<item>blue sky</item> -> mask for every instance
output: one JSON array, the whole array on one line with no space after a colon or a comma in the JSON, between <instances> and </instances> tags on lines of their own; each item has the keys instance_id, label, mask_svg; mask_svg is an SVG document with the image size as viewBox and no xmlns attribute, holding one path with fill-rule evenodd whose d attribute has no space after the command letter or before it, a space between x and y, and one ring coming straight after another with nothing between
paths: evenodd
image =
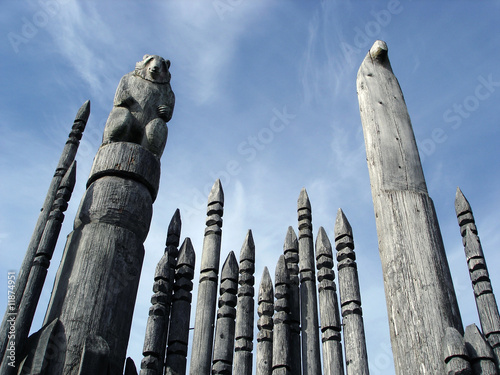
<instances>
[{"instance_id":1,"label":"blue sky","mask_svg":"<svg viewBox=\"0 0 500 375\"><path fill-rule=\"evenodd\" d=\"M163 253L167 225L177 206L183 219L182 237L190 237L200 260L208 191L217 177L221 179L226 196L222 244L222 262L231 249L238 254L248 229L253 231L257 256L256 268L257 286L264 266L274 270L289 225L297 226L296 202L302 187L307 189L312 205L314 234L322 225L332 241L336 211L341 206L353 226L357 256L371 374L393 374L383 283L355 82L357 70L370 46L377 38L387 41L392 66L402 88L418 142L429 192L434 201L465 326L478 320L453 206L456 187L460 186L473 207L494 290L500 290L498 214L500 210L498 160L500 81L498 66L500 46L500 1L322 1L318 2L262 1L158 1L136 2L48 0L3 2L0 18L0 53L4 73L0 87L0 166L2 173L0 188L0 275L19 268L54 170L78 108L87 98L92 102L91 115L77 156L78 166L76 186L33 326L39 328L64 245L85 185L120 78L132 70L145 53L157 54L171 60L172 87L177 99L162 163L161 185L150 229L128 353L139 365L155 265ZM6 306L7 282L1 283L0 311Z\"/></svg>"}]
</instances>

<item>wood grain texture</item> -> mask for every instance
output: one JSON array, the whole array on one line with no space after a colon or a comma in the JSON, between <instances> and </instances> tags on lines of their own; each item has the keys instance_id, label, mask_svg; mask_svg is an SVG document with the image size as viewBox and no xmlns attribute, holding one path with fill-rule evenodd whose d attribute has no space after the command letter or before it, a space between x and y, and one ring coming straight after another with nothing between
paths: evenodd
<instances>
[{"instance_id":1,"label":"wood grain texture","mask_svg":"<svg viewBox=\"0 0 500 375\"><path fill-rule=\"evenodd\" d=\"M413 131L401 88L393 73L388 57L386 44L378 40L369 51L359 69L357 77L357 89L368 163L383 273L395 368L398 375L419 373L426 374L437 374L445 372L441 354L442 340L447 327L455 327L459 332L463 332L462 324L441 235L433 204L428 194Z\"/></svg>"},{"instance_id":2,"label":"wood grain texture","mask_svg":"<svg viewBox=\"0 0 500 375\"><path fill-rule=\"evenodd\" d=\"M475 374L479 375L481 374L496 375L497 373L495 362L494 354L492 349L488 342L485 339L483 335L475 324L472 324L468 326L467 325L464 336L465 343L470 360L472 368Z\"/></svg>"},{"instance_id":3,"label":"wood grain texture","mask_svg":"<svg viewBox=\"0 0 500 375\"><path fill-rule=\"evenodd\" d=\"M341 209L339 209L335 223L335 244L337 252L337 262L339 290L342 318L343 334L345 349L345 355L346 371L348 375L369 375L367 352L361 304L361 299L352 231L350 224Z\"/></svg>"},{"instance_id":4,"label":"wood grain texture","mask_svg":"<svg viewBox=\"0 0 500 375\"><path fill-rule=\"evenodd\" d=\"M459 331L452 327L448 327L445 331L445 334L443 338L443 351L442 349L445 367L443 374L452 375L476 375L472 370L469 355L463 337Z\"/></svg>"},{"instance_id":5,"label":"wood grain texture","mask_svg":"<svg viewBox=\"0 0 500 375\"><path fill-rule=\"evenodd\" d=\"M274 302L274 291L270 275L267 267L265 266L259 287L258 300L258 308L257 310L259 318L257 324L258 331L257 338L256 371L256 375L270 375L272 371L273 339L273 324Z\"/></svg>"},{"instance_id":6,"label":"wood grain texture","mask_svg":"<svg viewBox=\"0 0 500 375\"><path fill-rule=\"evenodd\" d=\"M304 375L321 375L321 370L320 350L319 337L320 333L317 302L317 295L315 271L314 244L313 246L311 205L306 190L302 189L298 199L298 218L299 240L299 262L300 284L301 316L302 350L302 371Z\"/></svg>"},{"instance_id":7,"label":"wood grain texture","mask_svg":"<svg viewBox=\"0 0 500 375\"><path fill-rule=\"evenodd\" d=\"M218 278L220 258L220 253L222 229L222 220L224 200L223 192L220 180L217 180L213 186L208 199L206 224L201 263L200 273L193 339L192 351L190 365L190 375L209 374L211 370L214 328Z\"/></svg>"},{"instance_id":8,"label":"wood grain texture","mask_svg":"<svg viewBox=\"0 0 500 375\"><path fill-rule=\"evenodd\" d=\"M276 266L275 275L275 301L274 306L275 312L273 318L273 341L272 372L273 375L291 375L290 341L289 308L288 304L289 296L288 292L290 280L288 270L285 263L284 255L281 255Z\"/></svg>"},{"instance_id":9,"label":"wood grain texture","mask_svg":"<svg viewBox=\"0 0 500 375\"><path fill-rule=\"evenodd\" d=\"M320 226L316 240L316 259L319 296L320 318L322 337L323 371L323 375L344 375L344 365L342 352L341 333L341 323L335 281L335 275L333 269L333 255L330 241L323 227Z\"/></svg>"}]
</instances>

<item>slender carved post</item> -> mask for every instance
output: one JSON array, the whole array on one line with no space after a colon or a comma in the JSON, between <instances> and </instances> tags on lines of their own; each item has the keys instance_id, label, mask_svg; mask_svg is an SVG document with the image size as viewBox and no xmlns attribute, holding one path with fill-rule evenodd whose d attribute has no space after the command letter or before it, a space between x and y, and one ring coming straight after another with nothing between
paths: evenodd
<instances>
[{"instance_id":1,"label":"slender carved post","mask_svg":"<svg viewBox=\"0 0 500 375\"><path fill-rule=\"evenodd\" d=\"M26 286L25 292L22 298L15 324L16 340L16 349L17 353L22 354L31 326L46 277L50 263L59 235L64 218L64 212L66 211L76 180L76 161L73 162L67 171L58 188L48 220L40 240ZM3 372L7 370L7 360L4 360L2 368Z\"/></svg>"},{"instance_id":2,"label":"slender carved post","mask_svg":"<svg viewBox=\"0 0 500 375\"><path fill-rule=\"evenodd\" d=\"M291 353L290 353L292 362L291 371L292 375L301 375L301 353L300 330L300 301L299 278L299 264L298 241L295 233L292 227L289 225L284 244L284 253L286 264L290 277L289 302L290 310L291 348L290 347Z\"/></svg>"},{"instance_id":3,"label":"slender carved post","mask_svg":"<svg viewBox=\"0 0 500 375\"><path fill-rule=\"evenodd\" d=\"M90 114L90 101L86 101L77 112L71 131L64 147L57 166L40 213L25 256L17 277L14 293L15 293L15 311L18 311L25 289L34 258L47 222L50 211L53 205L56 193L63 178L74 161L81 138ZM7 343L8 329L9 307L2 321L0 332L0 358L3 357L5 349Z\"/></svg>"},{"instance_id":4,"label":"slender carved post","mask_svg":"<svg viewBox=\"0 0 500 375\"><path fill-rule=\"evenodd\" d=\"M439 374L444 372L441 344L446 328L451 326L463 332L462 324L442 239L433 203L428 194L413 131L401 89L391 67L387 53L387 45L381 41L376 41L362 63L357 76L357 89L368 163L384 280L387 306L396 374L413 374L416 368L422 373ZM408 347L420 349L408 351ZM417 332L426 332L424 337Z\"/></svg>"},{"instance_id":5,"label":"slender carved post","mask_svg":"<svg viewBox=\"0 0 500 375\"><path fill-rule=\"evenodd\" d=\"M478 235L472 210L469 203L459 188L457 188L455 203L455 207L462 237L465 248L465 253L471 280L472 282L476 304L483 333L493 349L497 371L500 371L500 366L499 362L500 354L500 317L495 297L493 291L489 275L481 244Z\"/></svg>"},{"instance_id":6,"label":"slender carved post","mask_svg":"<svg viewBox=\"0 0 500 375\"><path fill-rule=\"evenodd\" d=\"M289 294L288 292L290 280L288 270L285 263L284 255L281 255L276 266L275 277L275 305L274 303L275 313L273 319L273 336L272 375L291 375L290 343L289 307Z\"/></svg>"},{"instance_id":7,"label":"slender carved post","mask_svg":"<svg viewBox=\"0 0 500 375\"><path fill-rule=\"evenodd\" d=\"M470 360L474 373L479 375L482 374L494 375L498 374L496 369L494 355L492 348L481 333L475 324L472 324L468 326L467 325L464 336L465 343L469 354Z\"/></svg>"},{"instance_id":8,"label":"slender carved post","mask_svg":"<svg viewBox=\"0 0 500 375\"><path fill-rule=\"evenodd\" d=\"M342 210L339 208L335 224L335 241L337 253L338 268L339 290L343 320L346 370L348 375L369 375L367 354L362 313L360 292L353 238L352 229Z\"/></svg>"},{"instance_id":9,"label":"slender carved post","mask_svg":"<svg viewBox=\"0 0 500 375\"><path fill-rule=\"evenodd\" d=\"M257 337L256 373L256 375L271 375L272 371L273 337L273 323L274 301L274 295L272 282L267 268L265 266L260 284L258 298L258 313L259 317L257 325L259 331Z\"/></svg>"},{"instance_id":10,"label":"slender carved post","mask_svg":"<svg viewBox=\"0 0 500 375\"><path fill-rule=\"evenodd\" d=\"M169 282L173 285L174 278L177 259L179 252L178 248L180 240L181 228L182 224L181 221L180 210L177 208L174 214L171 219L167 232L166 244L165 253L168 253L168 262L170 267Z\"/></svg>"},{"instance_id":11,"label":"slender carved post","mask_svg":"<svg viewBox=\"0 0 500 375\"><path fill-rule=\"evenodd\" d=\"M186 238L183 243L179 252L176 266L174 290L171 314L166 363L165 375L184 375L186 372L186 358L188 349L189 329L191 306L193 282L195 262L195 253L190 239Z\"/></svg>"},{"instance_id":12,"label":"slender carved post","mask_svg":"<svg viewBox=\"0 0 500 375\"><path fill-rule=\"evenodd\" d=\"M200 275L193 341L190 369L190 375L210 374L211 360L213 340L217 286L220 258L221 234L224 197L220 180L216 180L208 198L206 227L205 232L201 262Z\"/></svg>"},{"instance_id":13,"label":"slender carved post","mask_svg":"<svg viewBox=\"0 0 500 375\"><path fill-rule=\"evenodd\" d=\"M235 307L237 303L238 275L238 265L233 251L231 251L228 256L223 266L221 274L221 280L219 304L219 308L217 314L217 321L214 346L212 374L232 374L233 353L234 347L236 310Z\"/></svg>"},{"instance_id":14,"label":"slender carved post","mask_svg":"<svg viewBox=\"0 0 500 375\"><path fill-rule=\"evenodd\" d=\"M251 230L249 230L246 237L240 253L239 280L238 297L236 315L235 350L233 372L240 375L252 375L252 363L253 357L252 353L253 345L254 313L254 292L255 252L255 247Z\"/></svg>"},{"instance_id":15,"label":"slender carved post","mask_svg":"<svg viewBox=\"0 0 500 375\"><path fill-rule=\"evenodd\" d=\"M316 240L316 261L318 272L320 316L323 348L323 374L327 375L331 374L344 375L344 370L342 353L341 334L341 325L338 302L335 283L335 275L333 269L333 257L331 244L323 227L320 227Z\"/></svg>"},{"instance_id":16,"label":"slender carved post","mask_svg":"<svg viewBox=\"0 0 500 375\"><path fill-rule=\"evenodd\" d=\"M320 349L319 344L319 329L317 299L315 271L314 246L313 246L311 206L306 190L302 188L298 201L299 250L300 289L302 345L302 366L304 375L321 375Z\"/></svg>"},{"instance_id":17,"label":"slender carved post","mask_svg":"<svg viewBox=\"0 0 500 375\"><path fill-rule=\"evenodd\" d=\"M151 299L152 306L150 307L149 312L143 349L143 353L144 357L141 362L141 368L140 375L161 375L163 372L166 342L167 340L167 328L169 323L170 307L172 291L172 285L170 282L170 275L169 254L165 253L162 257L157 265L155 273L153 289L154 293Z\"/></svg>"},{"instance_id":18,"label":"slender carved post","mask_svg":"<svg viewBox=\"0 0 500 375\"><path fill-rule=\"evenodd\" d=\"M442 350L445 366L445 372L442 374L453 375L474 375L469 361L469 357L464 340L460 332L456 329L452 327L448 327L445 331L445 334L443 340L443 350Z\"/></svg>"}]
</instances>

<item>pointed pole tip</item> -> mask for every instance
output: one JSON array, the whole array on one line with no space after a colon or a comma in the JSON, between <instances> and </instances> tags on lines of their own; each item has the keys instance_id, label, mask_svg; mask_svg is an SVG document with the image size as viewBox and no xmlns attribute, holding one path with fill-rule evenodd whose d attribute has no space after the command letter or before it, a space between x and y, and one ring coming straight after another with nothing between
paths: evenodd
<instances>
[{"instance_id":1,"label":"pointed pole tip","mask_svg":"<svg viewBox=\"0 0 500 375\"><path fill-rule=\"evenodd\" d=\"M210 192L208 199L208 203L210 206L210 204L218 202L222 204L224 203L224 195L220 179L217 179L214 184Z\"/></svg>"},{"instance_id":2,"label":"pointed pole tip","mask_svg":"<svg viewBox=\"0 0 500 375\"><path fill-rule=\"evenodd\" d=\"M301 209L306 208L311 209L310 201L308 195L308 194L305 188L302 188L298 199L298 209Z\"/></svg>"},{"instance_id":3,"label":"pointed pole tip","mask_svg":"<svg viewBox=\"0 0 500 375\"><path fill-rule=\"evenodd\" d=\"M82 121L86 123L88 120L90 113L90 100L87 100L79 109L75 118L75 122L78 121Z\"/></svg>"},{"instance_id":4,"label":"pointed pole tip","mask_svg":"<svg viewBox=\"0 0 500 375\"><path fill-rule=\"evenodd\" d=\"M388 48L386 43L384 41L380 40L376 40L370 49L369 53L372 58L377 59L381 59L386 57L388 52Z\"/></svg>"}]
</instances>

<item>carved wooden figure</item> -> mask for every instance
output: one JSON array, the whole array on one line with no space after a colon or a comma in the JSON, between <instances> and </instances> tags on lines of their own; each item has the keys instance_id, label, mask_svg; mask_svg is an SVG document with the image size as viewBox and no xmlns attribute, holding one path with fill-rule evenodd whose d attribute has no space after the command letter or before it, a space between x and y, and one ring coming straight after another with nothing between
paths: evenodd
<instances>
[{"instance_id":1,"label":"carved wooden figure","mask_svg":"<svg viewBox=\"0 0 500 375\"><path fill-rule=\"evenodd\" d=\"M334 228L335 236L335 242L337 253L337 260L339 291L341 306L344 343L345 345L345 358L347 375L369 375L367 353L362 313L360 292L353 238L352 229L342 210L339 208Z\"/></svg>"},{"instance_id":2,"label":"carved wooden figure","mask_svg":"<svg viewBox=\"0 0 500 375\"><path fill-rule=\"evenodd\" d=\"M321 375L321 368L319 338L319 326L316 285L315 268L314 248L313 244L311 206L306 190L302 189L298 199L299 252L300 291L301 309L302 354L302 370L304 375Z\"/></svg>"},{"instance_id":3,"label":"carved wooden figure","mask_svg":"<svg viewBox=\"0 0 500 375\"><path fill-rule=\"evenodd\" d=\"M215 334L213 358L212 374L232 374L233 352L234 348L236 308L237 301L238 277L239 267L233 251L231 251L228 256L223 266L221 274L221 280L219 304L219 308L217 314L217 321Z\"/></svg>"},{"instance_id":4,"label":"carved wooden figure","mask_svg":"<svg viewBox=\"0 0 500 375\"><path fill-rule=\"evenodd\" d=\"M290 277L289 299L290 315L290 328L291 332L290 353L292 362L291 371L292 375L301 375L302 371L301 364L300 316L300 300L299 277L299 264L298 241L295 232L291 226L289 226L287 232L283 249L286 265L288 269Z\"/></svg>"},{"instance_id":5,"label":"carved wooden figure","mask_svg":"<svg viewBox=\"0 0 500 375\"><path fill-rule=\"evenodd\" d=\"M320 227L316 240L316 261L318 272L318 280L320 315L321 329L322 333L323 361L323 375L343 375L344 373L341 338L341 323L335 283L335 275L333 269L333 256L331 244L323 227Z\"/></svg>"},{"instance_id":6,"label":"carved wooden figure","mask_svg":"<svg viewBox=\"0 0 500 375\"><path fill-rule=\"evenodd\" d=\"M190 367L190 375L209 374L211 369L211 365L217 291L217 285L219 268L222 227L222 220L224 200L223 192L220 180L217 180L214 184L208 198L206 226L204 238L200 272L200 278L196 311Z\"/></svg>"},{"instance_id":7,"label":"carved wooden figure","mask_svg":"<svg viewBox=\"0 0 500 375\"><path fill-rule=\"evenodd\" d=\"M29 274L43 233L56 196L57 191L61 182L74 160L84 131L90 114L90 101L86 101L79 109L75 118L72 128L62 152L40 213L31 238L22 264L16 279L16 283L14 293L15 297L15 311L18 311L21 302L21 298L25 290ZM7 334L2 334L8 332L8 324L7 320L10 312L8 308L1 323L0 332L0 360L3 356L7 342Z\"/></svg>"},{"instance_id":8,"label":"carved wooden figure","mask_svg":"<svg viewBox=\"0 0 500 375\"><path fill-rule=\"evenodd\" d=\"M493 349L497 371L500 371L499 365L500 351L500 318L497 303L493 291L485 259L475 223L474 217L469 203L459 188L457 188L455 203L455 207L461 235L462 235L469 272L472 283L476 304L483 333Z\"/></svg>"},{"instance_id":9,"label":"carved wooden figure","mask_svg":"<svg viewBox=\"0 0 500 375\"><path fill-rule=\"evenodd\" d=\"M272 372L273 375L291 375L291 370L290 343L289 307L288 303L289 299L289 292L288 294L290 280L288 270L285 263L284 255L281 255L276 266L275 275L275 301L274 306L275 312L273 318L273 341Z\"/></svg>"},{"instance_id":10,"label":"carved wooden figure","mask_svg":"<svg viewBox=\"0 0 500 375\"><path fill-rule=\"evenodd\" d=\"M253 345L254 319L254 285L255 281L254 277L255 267L255 246L251 230L249 230L244 242L240 253L239 280L238 297L236 315L235 348L233 371L235 374L248 375L252 375L252 365L253 357L252 353Z\"/></svg>"},{"instance_id":11,"label":"carved wooden figure","mask_svg":"<svg viewBox=\"0 0 500 375\"><path fill-rule=\"evenodd\" d=\"M169 332L165 375L184 375L186 372L186 360L188 349L190 316L191 308L192 295L195 260L195 253L190 239L186 237L180 249L175 270L175 280Z\"/></svg>"},{"instance_id":12,"label":"carved wooden figure","mask_svg":"<svg viewBox=\"0 0 500 375\"><path fill-rule=\"evenodd\" d=\"M383 271L392 347L396 374L414 374L417 368L421 373L438 374L445 372L441 354L441 344L447 327L454 327L463 333L462 324L442 239L433 203L428 194L412 127L401 89L390 65L385 42L376 41L367 54L359 69L357 77L357 89L373 198L380 253Z\"/></svg>"},{"instance_id":13,"label":"carved wooden figure","mask_svg":"<svg viewBox=\"0 0 500 375\"><path fill-rule=\"evenodd\" d=\"M260 284L258 296L258 307L257 311L259 317L257 325L259 331L257 337L256 371L256 375L271 375L272 371L273 339L273 324L274 302L274 295L272 283L267 266L265 267L263 273Z\"/></svg>"}]
</instances>

